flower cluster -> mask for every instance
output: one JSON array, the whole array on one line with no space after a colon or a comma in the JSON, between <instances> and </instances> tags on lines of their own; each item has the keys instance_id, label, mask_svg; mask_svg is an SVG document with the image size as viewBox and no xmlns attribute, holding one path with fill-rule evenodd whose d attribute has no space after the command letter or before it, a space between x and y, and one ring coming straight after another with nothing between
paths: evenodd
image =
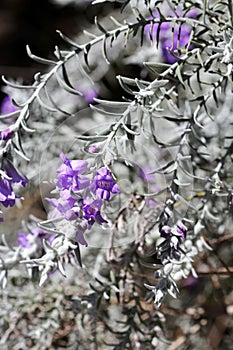
<instances>
[{"instance_id":1,"label":"flower cluster","mask_svg":"<svg viewBox=\"0 0 233 350\"><path fill-rule=\"evenodd\" d=\"M182 50L186 49L190 39L191 30L191 26L183 22L181 25L176 24L173 29L173 22L162 22L162 24L154 23L152 31L150 25L145 25L145 33L148 40L156 38L159 29L159 40L161 47L162 54L163 58L166 63L172 63L176 62L176 58L169 52L172 52L175 56L179 56L178 50ZM170 11L168 14L169 17L174 17L177 15L184 18L182 11L177 8L175 13ZM197 15L197 11L191 9L186 15L187 18L195 18ZM154 13L154 18L159 18L159 14L157 10ZM192 43L187 49L193 49Z\"/></svg>"},{"instance_id":2,"label":"flower cluster","mask_svg":"<svg viewBox=\"0 0 233 350\"><path fill-rule=\"evenodd\" d=\"M4 154L2 157L1 161L0 172L0 201L4 207L10 207L14 206L16 198L24 199L22 198L24 197L20 197L15 194L13 187L14 183L25 187L27 183L27 178L20 173L15 167L12 162L9 155ZM0 221L3 221L2 217L1 219L0 217Z\"/></svg>"},{"instance_id":3,"label":"flower cluster","mask_svg":"<svg viewBox=\"0 0 233 350\"><path fill-rule=\"evenodd\" d=\"M55 199L47 198L48 201L55 209L52 215L54 217L60 215L66 219L66 220L74 222L76 229L76 239L79 243L87 246L87 243L84 237L84 232L92 227L95 222L99 224L108 223L101 215L101 209L103 204L103 200L109 201L111 194L117 194L120 190L118 185L114 181L110 172L107 168L103 167L96 171L94 178L91 180L87 174L89 171L88 162L84 160L70 160L62 153L60 157L63 163L57 170L57 178L56 185L59 191L59 198Z\"/></svg>"}]
</instances>

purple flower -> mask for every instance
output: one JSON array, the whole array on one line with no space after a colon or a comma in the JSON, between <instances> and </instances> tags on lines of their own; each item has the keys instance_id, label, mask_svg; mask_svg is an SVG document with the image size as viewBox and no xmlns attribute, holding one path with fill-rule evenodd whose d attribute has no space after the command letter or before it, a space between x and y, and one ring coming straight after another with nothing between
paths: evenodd
<instances>
[{"instance_id":1,"label":"purple flower","mask_svg":"<svg viewBox=\"0 0 233 350\"><path fill-rule=\"evenodd\" d=\"M76 207L77 200L72 197L69 190L62 190L64 191L60 191L60 198L56 199L46 198L47 201L58 210L59 213L64 216L65 219L69 221L74 220L79 216L78 207Z\"/></svg>"},{"instance_id":2,"label":"purple flower","mask_svg":"<svg viewBox=\"0 0 233 350\"><path fill-rule=\"evenodd\" d=\"M106 223L107 223L107 221L103 219L103 218L100 213L100 209L102 205L102 201L97 199L89 203L88 202L84 203L86 202L83 203L82 208L84 214L84 218L88 221L88 224L92 226L95 222L96 220L99 224Z\"/></svg>"},{"instance_id":3,"label":"purple flower","mask_svg":"<svg viewBox=\"0 0 233 350\"><path fill-rule=\"evenodd\" d=\"M110 198L111 193L116 194L120 192L120 188L119 187L114 181L108 169L104 167L103 167L98 170L98 171L90 187L90 189L93 193L97 194L98 197L102 199L109 200Z\"/></svg>"},{"instance_id":4,"label":"purple flower","mask_svg":"<svg viewBox=\"0 0 233 350\"><path fill-rule=\"evenodd\" d=\"M23 199L23 197L20 197L15 194L12 187L12 184L15 183L25 186L27 182L27 179L16 170L11 160L6 157L3 157L1 163L1 170L5 172L5 177L0 177L0 202L6 207L10 207L14 206L16 198ZM0 218L0 222L4 221L2 220L4 219Z\"/></svg>"},{"instance_id":5,"label":"purple flower","mask_svg":"<svg viewBox=\"0 0 233 350\"><path fill-rule=\"evenodd\" d=\"M190 26L186 24L182 24L180 28L176 24L174 31L174 41L173 39L172 28L163 33L165 35L161 35L161 42L162 54L166 62L171 63L171 64L177 61L177 59L170 54L169 51L170 49L176 56L180 56L176 49L185 49L189 41L191 30ZM194 45L190 45L188 50L193 49Z\"/></svg>"},{"instance_id":6,"label":"purple flower","mask_svg":"<svg viewBox=\"0 0 233 350\"><path fill-rule=\"evenodd\" d=\"M6 129L1 131L1 139L6 141L12 138L14 134L14 131L9 128Z\"/></svg>"},{"instance_id":7,"label":"purple flower","mask_svg":"<svg viewBox=\"0 0 233 350\"><path fill-rule=\"evenodd\" d=\"M7 96L4 97L1 104L1 110L0 108L1 114L5 115L3 114L9 114L19 109L12 103L12 101L11 97L7 95Z\"/></svg>"},{"instance_id":8,"label":"purple flower","mask_svg":"<svg viewBox=\"0 0 233 350\"><path fill-rule=\"evenodd\" d=\"M4 158L2 162L2 169L4 170L8 177L10 177L12 182L15 183L17 183L23 186L25 186L26 185L28 181L26 177L25 177L17 170L16 169L10 159L6 158Z\"/></svg>"},{"instance_id":9,"label":"purple flower","mask_svg":"<svg viewBox=\"0 0 233 350\"><path fill-rule=\"evenodd\" d=\"M14 192L12 188L11 183L9 180L0 177L0 202L6 207L10 206L11 207L15 204L15 200L17 197Z\"/></svg>"},{"instance_id":10,"label":"purple flower","mask_svg":"<svg viewBox=\"0 0 233 350\"><path fill-rule=\"evenodd\" d=\"M85 176L81 175L86 172L88 168L88 163L84 160L69 160L62 152L60 156L60 157L64 164L61 165L57 170L57 179L58 179L56 184L61 190L68 189L72 189L73 192L78 191L88 187L89 183L89 179Z\"/></svg>"},{"instance_id":11,"label":"purple flower","mask_svg":"<svg viewBox=\"0 0 233 350\"><path fill-rule=\"evenodd\" d=\"M191 26L185 23L180 24L176 24L174 28L174 34L173 31L173 24L170 22L163 22L160 26L159 40L162 53L165 62L169 63L173 63L177 61L175 57L172 56L169 52L169 50L177 56L180 56L176 49L185 49L189 42L191 31ZM159 25L158 23L153 24L152 32L150 24L145 26L145 33L148 40L153 39L156 37ZM180 9L176 9L176 13L181 17L191 18L195 18L197 15L197 11L194 9L189 11L184 15ZM156 10L153 16L159 18L159 14ZM169 17L175 17L175 14L173 12L168 14ZM193 49L194 45L190 45L189 50Z\"/></svg>"},{"instance_id":12,"label":"purple flower","mask_svg":"<svg viewBox=\"0 0 233 350\"><path fill-rule=\"evenodd\" d=\"M40 228L37 227L33 229L32 230L30 233L19 232L18 235L18 243L24 248L30 249L33 246L31 245L36 235L37 239L37 243L40 245L42 245L42 240L45 239L49 241L51 244L55 237L55 235L51 235L46 233Z\"/></svg>"}]
</instances>

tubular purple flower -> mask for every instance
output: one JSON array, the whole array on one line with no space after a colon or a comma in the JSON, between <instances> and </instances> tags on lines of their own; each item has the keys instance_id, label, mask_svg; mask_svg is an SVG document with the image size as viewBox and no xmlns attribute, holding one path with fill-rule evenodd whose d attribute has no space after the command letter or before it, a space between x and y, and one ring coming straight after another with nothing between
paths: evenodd
<instances>
[{"instance_id":1,"label":"tubular purple flower","mask_svg":"<svg viewBox=\"0 0 233 350\"><path fill-rule=\"evenodd\" d=\"M75 206L77 202L77 200L72 197L69 190L62 190L64 191L60 191L60 198L56 199L46 198L47 201L58 210L60 214L64 216L65 219L69 221L74 220L79 216L78 207Z\"/></svg>"},{"instance_id":2,"label":"tubular purple flower","mask_svg":"<svg viewBox=\"0 0 233 350\"><path fill-rule=\"evenodd\" d=\"M57 170L57 179L58 179L56 184L59 188L63 190L66 189L72 189L74 192L87 188L89 184L89 180L87 176L82 176L82 174L86 172L88 168L88 163L84 160L69 160L62 152L60 156L60 157L64 164L61 165Z\"/></svg>"},{"instance_id":3,"label":"tubular purple flower","mask_svg":"<svg viewBox=\"0 0 233 350\"><path fill-rule=\"evenodd\" d=\"M101 216L100 209L102 205L102 201L97 199L89 203L87 201L86 203L84 202L82 206L82 209L84 213L84 217L88 222L88 223L91 227L95 222L96 220L99 224L106 223L108 222Z\"/></svg>"},{"instance_id":4,"label":"tubular purple flower","mask_svg":"<svg viewBox=\"0 0 233 350\"><path fill-rule=\"evenodd\" d=\"M109 200L110 198L111 193L116 194L120 192L120 188L119 187L114 181L108 169L104 167L103 167L98 170L97 174L94 178L93 182L90 186L90 190L100 198L102 199Z\"/></svg>"},{"instance_id":5,"label":"tubular purple flower","mask_svg":"<svg viewBox=\"0 0 233 350\"><path fill-rule=\"evenodd\" d=\"M4 206L5 207L12 207L15 203L15 199L18 198L15 194L12 188L11 183L10 181L4 178L4 179L0 177L0 201Z\"/></svg>"},{"instance_id":6,"label":"tubular purple flower","mask_svg":"<svg viewBox=\"0 0 233 350\"><path fill-rule=\"evenodd\" d=\"M15 183L17 183L23 186L27 186L26 185L28 181L26 177L21 174L20 173L14 166L12 162L7 158L4 158L2 161L2 169L4 170L8 177L10 177L12 182Z\"/></svg>"}]
</instances>

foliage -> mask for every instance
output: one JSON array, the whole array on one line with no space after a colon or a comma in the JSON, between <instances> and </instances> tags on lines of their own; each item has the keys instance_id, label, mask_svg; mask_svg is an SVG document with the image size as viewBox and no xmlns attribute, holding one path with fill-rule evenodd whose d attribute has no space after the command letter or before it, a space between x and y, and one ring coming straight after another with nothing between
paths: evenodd
<instances>
[{"instance_id":1,"label":"foliage","mask_svg":"<svg viewBox=\"0 0 233 350\"><path fill-rule=\"evenodd\" d=\"M3 226L6 233L2 238L0 267L3 299L8 298L9 306L2 311L2 343L12 349L26 348L41 349L65 348L92 349L158 349L218 348L230 348L228 333L232 326L229 316L232 312L232 292L230 287L232 275L231 243L232 207L232 151L233 147L232 120L232 2L228 1L125 0L108 7L110 13L104 18L96 18L95 25L76 38L68 38L64 33L58 32L64 41L64 48L55 47L54 59L41 58L27 49L28 55L34 60L47 66L45 73L37 73L31 85L3 77L6 86L5 90L13 100L7 99L1 119L1 157L0 200L3 207ZM21 215L13 236L7 233L7 221L14 207L27 200L23 185L32 194L39 186L45 211L39 215ZM25 339L21 336L18 346L10 322L15 301L18 309L14 324L18 332L31 330ZM208 298L221 297L215 321L208 320ZM219 319L223 319L224 326L215 339L209 330L211 326L219 328ZM27 295L14 296L13 292L19 289L14 283L27 286ZM91 6L107 6L104 1L94 1ZM35 316L36 322L32 322L30 312ZM58 343L60 334L64 343ZM221 274L229 277L222 280Z\"/></svg>"}]
</instances>

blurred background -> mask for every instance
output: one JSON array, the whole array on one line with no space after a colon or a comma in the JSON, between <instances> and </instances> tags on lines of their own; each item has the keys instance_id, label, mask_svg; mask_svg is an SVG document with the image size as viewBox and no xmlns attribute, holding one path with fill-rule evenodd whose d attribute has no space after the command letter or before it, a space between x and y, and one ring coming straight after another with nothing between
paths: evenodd
<instances>
[{"instance_id":1,"label":"blurred background","mask_svg":"<svg viewBox=\"0 0 233 350\"><path fill-rule=\"evenodd\" d=\"M59 30L69 37L74 37L90 25L94 23L94 17L97 15L105 15L113 5L107 4L104 6L100 4L93 6L89 0L42 0L38 1L30 0L0 0L0 74L13 79L21 78L28 83L33 81L33 75L38 71L43 72L46 66L37 63L28 57L26 50L28 44L33 54L46 58L52 57L55 45L59 45L59 47L63 47L64 43L55 30ZM5 95L1 88L4 84L0 79L0 103Z\"/></svg>"}]
</instances>

